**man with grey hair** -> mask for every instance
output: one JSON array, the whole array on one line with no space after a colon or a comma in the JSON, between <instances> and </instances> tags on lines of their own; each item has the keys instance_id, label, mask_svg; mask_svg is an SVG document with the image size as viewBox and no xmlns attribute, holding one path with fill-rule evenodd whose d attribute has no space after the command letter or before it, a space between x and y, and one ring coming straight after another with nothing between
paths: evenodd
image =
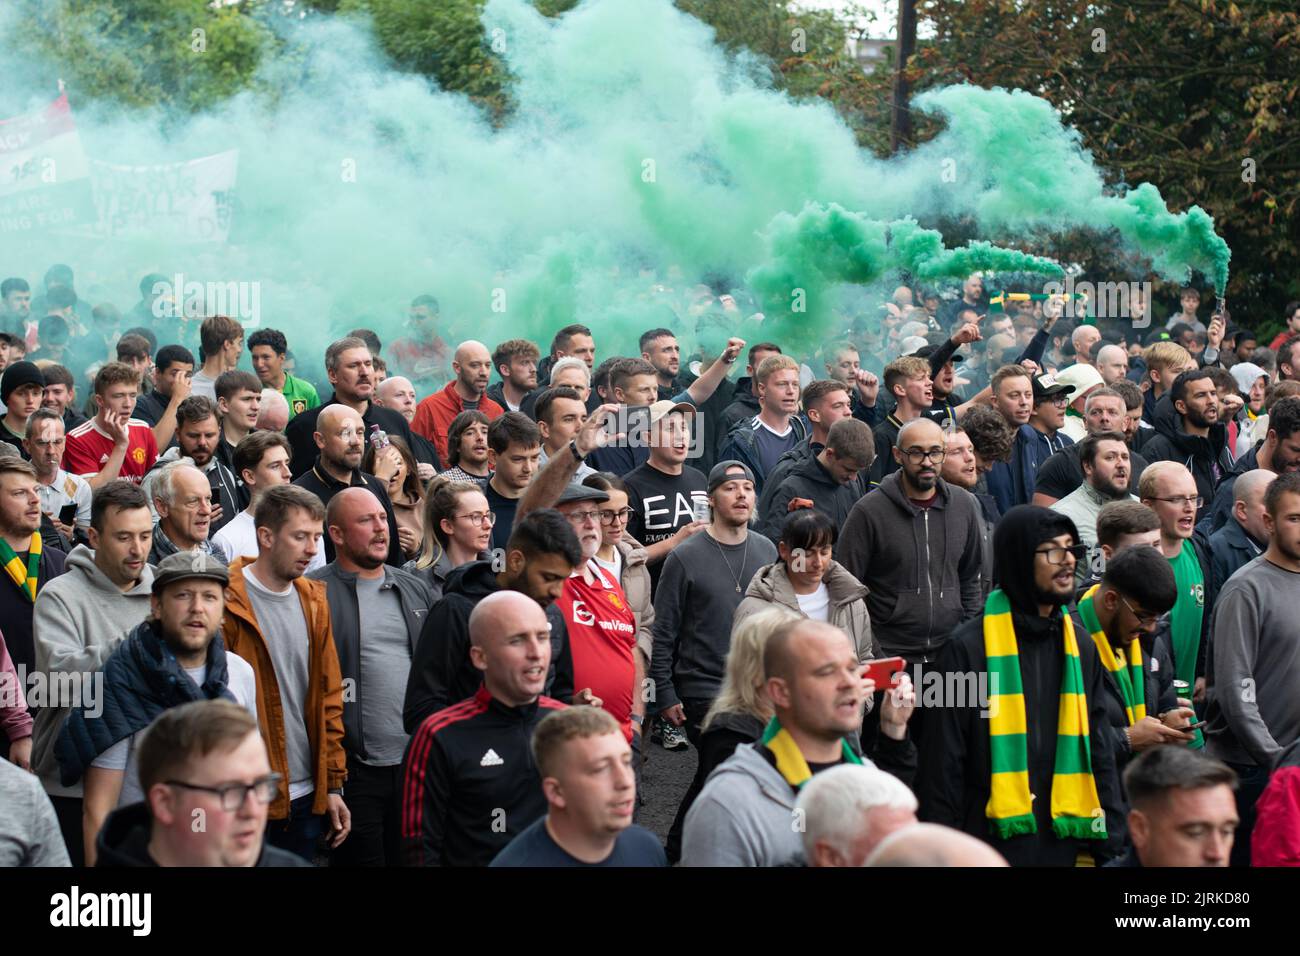
<instances>
[{"instance_id":1,"label":"man with grey hair","mask_svg":"<svg viewBox=\"0 0 1300 956\"><path fill-rule=\"evenodd\" d=\"M164 466L152 484L153 504L158 517L153 534L153 543L148 562L156 566L166 557L181 551L196 551L216 558L226 564L230 559L221 546L209 538L213 508L211 500L212 489L206 475L192 464L177 461Z\"/></svg>"},{"instance_id":2,"label":"man with grey hair","mask_svg":"<svg viewBox=\"0 0 1300 956\"><path fill-rule=\"evenodd\" d=\"M443 389L420 402L411 421L411 430L432 442L441 461L448 459L448 431L453 420L464 410L479 410L492 422L506 411L486 394L492 370L491 356L486 346L476 340L468 340L458 346L453 356L452 367L455 376Z\"/></svg>"},{"instance_id":3,"label":"man with grey hair","mask_svg":"<svg viewBox=\"0 0 1300 956\"><path fill-rule=\"evenodd\" d=\"M880 842L895 831L917 823L917 799L910 789L897 778L885 772L853 764L841 764L813 777L800 792L795 805L796 821L801 825L805 862L814 867L861 867Z\"/></svg>"},{"instance_id":4,"label":"man with grey hair","mask_svg":"<svg viewBox=\"0 0 1300 956\"><path fill-rule=\"evenodd\" d=\"M563 386L573 387L579 392L582 401L589 414L593 409L592 401L599 403L599 397L594 395L591 387L592 373L583 359L575 356L566 356L557 360L552 367L548 385L537 387L524 396L520 404L520 411L536 422L537 418L535 407L538 399L549 388Z\"/></svg>"},{"instance_id":5,"label":"man with grey hair","mask_svg":"<svg viewBox=\"0 0 1300 956\"><path fill-rule=\"evenodd\" d=\"M374 401L376 378L372 354L363 339L349 336L332 343L325 352L326 375L334 390L319 406L304 411L294 416L285 429L293 450L290 470L296 479L311 469L318 453L314 435L317 430L317 419L325 408L337 404L347 405L362 417L365 436L369 436L375 425L389 435L401 437L411 448L411 429L404 417L397 411L382 407Z\"/></svg>"},{"instance_id":6,"label":"man with grey hair","mask_svg":"<svg viewBox=\"0 0 1300 956\"><path fill-rule=\"evenodd\" d=\"M986 843L961 831L937 824L919 823L898 830L885 838L863 865L870 867L1007 867L1007 862L1000 854Z\"/></svg>"},{"instance_id":7,"label":"man with grey hair","mask_svg":"<svg viewBox=\"0 0 1300 956\"><path fill-rule=\"evenodd\" d=\"M256 426L258 430L283 431L286 427L291 417L288 402L280 391L272 388L263 388Z\"/></svg>"}]
</instances>

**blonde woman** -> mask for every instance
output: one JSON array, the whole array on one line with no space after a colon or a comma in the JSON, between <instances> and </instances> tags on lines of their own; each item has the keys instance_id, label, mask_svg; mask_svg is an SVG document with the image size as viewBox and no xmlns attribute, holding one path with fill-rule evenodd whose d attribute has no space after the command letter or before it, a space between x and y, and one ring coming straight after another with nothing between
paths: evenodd
<instances>
[{"instance_id":1,"label":"blonde woman","mask_svg":"<svg viewBox=\"0 0 1300 956\"><path fill-rule=\"evenodd\" d=\"M435 602L441 598L447 577L453 570L487 555L495 519L480 484L438 477L431 482L426 493L423 520L427 530L419 557L404 566L420 576L433 589Z\"/></svg>"}]
</instances>

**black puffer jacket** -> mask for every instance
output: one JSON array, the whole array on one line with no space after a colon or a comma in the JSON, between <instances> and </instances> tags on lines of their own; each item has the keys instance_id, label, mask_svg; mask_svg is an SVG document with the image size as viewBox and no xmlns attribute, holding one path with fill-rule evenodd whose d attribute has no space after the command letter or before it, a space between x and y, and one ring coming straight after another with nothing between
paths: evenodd
<instances>
[{"instance_id":1,"label":"black puffer jacket","mask_svg":"<svg viewBox=\"0 0 1300 956\"><path fill-rule=\"evenodd\" d=\"M1207 514L1219 484L1233 471L1233 458L1227 444L1226 426L1217 422L1210 426L1208 437L1188 434L1184 429L1182 417L1175 410L1167 393L1156 404L1154 426L1157 433L1142 445L1142 455L1151 463L1168 460L1183 463L1191 472L1197 485L1198 493L1203 500L1197 515L1198 522Z\"/></svg>"},{"instance_id":2,"label":"black puffer jacket","mask_svg":"<svg viewBox=\"0 0 1300 956\"><path fill-rule=\"evenodd\" d=\"M808 457L790 469L778 487L769 495L770 484L765 486L764 497L768 499L767 507L760 512L758 530L775 543L779 540L785 522L789 516L788 505L793 498L804 498L814 502L814 508L827 516L837 528L843 528L856 502L866 493L865 480L866 470L847 484L838 483L816 457Z\"/></svg>"}]
</instances>

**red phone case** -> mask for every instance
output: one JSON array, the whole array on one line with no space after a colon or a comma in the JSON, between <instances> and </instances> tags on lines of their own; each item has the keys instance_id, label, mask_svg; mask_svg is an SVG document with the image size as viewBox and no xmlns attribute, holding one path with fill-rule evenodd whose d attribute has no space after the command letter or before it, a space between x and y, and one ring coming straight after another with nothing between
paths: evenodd
<instances>
[{"instance_id":1,"label":"red phone case","mask_svg":"<svg viewBox=\"0 0 1300 956\"><path fill-rule=\"evenodd\" d=\"M874 680L877 690L896 687L897 683L896 674L905 670L906 666L905 660L900 657L888 658L868 661L863 675L864 679Z\"/></svg>"}]
</instances>

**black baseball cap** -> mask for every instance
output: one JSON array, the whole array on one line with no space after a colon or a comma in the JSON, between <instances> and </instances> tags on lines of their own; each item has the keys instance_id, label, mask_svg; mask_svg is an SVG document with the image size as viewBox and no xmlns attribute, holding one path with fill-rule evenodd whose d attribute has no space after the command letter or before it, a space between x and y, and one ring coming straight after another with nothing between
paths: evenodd
<instances>
[{"instance_id":1,"label":"black baseball cap","mask_svg":"<svg viewBox=\"0 0 1300 956\"><path fill-rule=\"evenodd\" d=\"M1058 383L1052 373L1045 373L1033 377L1032 381L1033 393L1033 399L1035 403L1062 395L1072 394L1076 388L1072 385Z\"/></svg>"}]
</instances>

